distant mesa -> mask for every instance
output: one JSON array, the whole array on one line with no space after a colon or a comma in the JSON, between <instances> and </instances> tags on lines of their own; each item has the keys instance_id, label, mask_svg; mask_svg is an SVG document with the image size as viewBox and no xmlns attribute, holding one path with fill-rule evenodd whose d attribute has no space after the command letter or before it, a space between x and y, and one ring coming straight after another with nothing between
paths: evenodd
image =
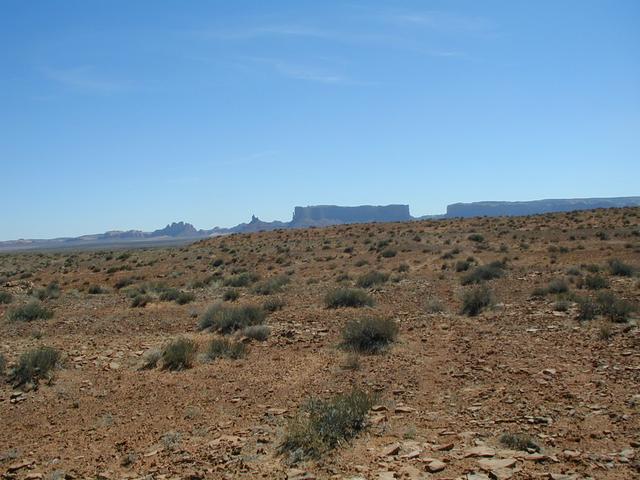
<instances>
[{"instance_id":1,"label":"distant mesa","mask_svg":"<svg viewBox=\"0 0 640 480\"><path fill-rule=\"evenodd\" d=\"M237 233L249 233L281 229L328 226L333 225L375 222L397 222L417 220L489 216L517 216L602 208L640 206L640 197L619 197L613 198L561 199L516 202L490 201L467 203L457 203L447 206L446 215L428 215L416 218L410 215L409 205L399 204L380 206L365 205L361 206L337 206L333 205L295 206L292 220L288 222L276 221L266 222L253 215L250 222L227 228L216 227L209 230L198 230L192 224L184 222L175 222L152 232L144 232L139 230L115 231L78 237L37 240L31 239L0 242L0 252L27 250L41 250L65 248L111 248L135 246L170 245L182 244L209 237Z\"/></svg>"},{"instance_id":2,"label":"distant mesa","mask_svg":"<svg viewBox=\"0 0 640 480\"><path fill-rule=\"evenodd\" d=\"M489 216L493 217L498 216L519 216L559 212L564 212L602 208L618 208L634 206L640 206L640 197L617 197L614 198L555 199L551 199L531 201L510 202L504 201L488 201L468 203L456 203L447 206L446 218Z\"/></svg>"},{"instance_id":3,"label":"distant mesa","mask_svg":"<svg viewBox=\"0 0 640 480\"><path fill-rule=\"evenodd\" d=\"M409 205L365 206L346 207L326 205L319 206L295 207L292 221L290 223L290 227L325 226L330 225L356 223L406 221L414 219L410 214Z\"/></svg>"}]
</instances>

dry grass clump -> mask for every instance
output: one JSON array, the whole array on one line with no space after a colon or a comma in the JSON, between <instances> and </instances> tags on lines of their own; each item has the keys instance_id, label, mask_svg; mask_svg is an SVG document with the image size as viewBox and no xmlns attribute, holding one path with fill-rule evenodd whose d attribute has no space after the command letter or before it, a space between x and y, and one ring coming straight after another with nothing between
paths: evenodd
<instances>
[{"instance_id":1,"label":"dry grass clump","mask_svg":"<svg viewBox=\"0 0 640 480\"><path fill-rule=\"evenodd\" d=\"M162 368L167 370L176 371L187 369L192 367L194 362L197 351L197 344L193 340L186 338L178 338L169 342L164 348L162 352Z\"/></svg>"},{"instance_id":2,"label":"dry grass clump","mask_svg":"<svg viewBox=\"0 0 640 480\"><path fill-rule=\"evenodd\" d=\"M53 312L45 307L38 301L34 300L28 304L14 308L7 313L7 317L9 321L29 322L41 319L48 319L53 316Z\"/></svg>"},{"instance_id":3,"label":"dry grass clump","mask_svg":"<svg viewBox=\"0 0 640 480\"><path fill-rule=\"evenodd\" d=\"M244 343L232 341L226 338L215 338L210 341L206 351L206 356L210 361L218 358L237 359L243 358L246 354L246 347Z\"/></svg>"},{"instance_id":4,"label":"dry grass clump","mask_svg":"<svg viewBox=\"0 0 640 480\"><path fill-rule=\"evenodd\" d=\"M376 271L371 271L358 277L356 285L361 288L369 288L376 285L383 284L389 279L389 274L384 272Z\"/></svg>"},{"instance_id":5,"label":"dry grass clump","mask_svg":"<svg viewBox=\"0 0 640 480\"><path fill-rule=\"evenodd\" d=\"M398 331L398 327L395 321L387 318L369 317L349 321L345 326L342 333L343 339L343 347L363 353L377 353L384 349L390 344L395 341Z\"/></svg>"},{"instance_id":6,"label":"dry grass clump","mask_svg":"<svg viewBox=\"0 0 640 480\"><path fill-rule=\"evenodd\" d=\"M293 461L309 459L319 459L326 453L354 437L366 427L366 416L375 400L373 396L361 390L355 390L326 400L312 399L304 405L300 414L291 420L287 426L285 437L278 450L282 453L288 453Z\"/></svg>"},{"instance_id":7,"label":"dry grass clump","mask_svg":"<svg viewBox=\"0 0 640 480\"><path fill-rule=\"evenodd\" d=\"M462 313L471 316L476 316L485 309L493 304L493 295L491 291L488 287L482 285L465 292L464 293L462 299Z\"/></svg>"},{"instance_id":8,"label":"dry grass clump","mask_svg":"<svg viewBox=\"0 0 640 480\"><path fill-rule=\"evenodd\" d=\"M239 306L231 305L227 305L219 303L214 305L207 310L202 317L199 325L200 329L210 328L225 334L233 332L253 325L258 325L264 322L266 315L265 311L261 307L253 305L243 305Z\"/></svg>"},{"instance_id":9,"label":"dry grass clump","mask_svg":"<svg viewBox=\"0 0 640 480\"><path fill-rule=\"evenodd\" d=\"M364 291L359 289L339 288L329 292L325 297L325 303L328 308L352 307L356 308L373 305L373 299Z\"/></svg>"},{"instance_id":10,"label":"dry grass clump","mask_svg":"<svg viewBox=\"0 0 640 480\"><path fill-rule=\"evenodd\" d=\"M51 378L52 372L60 360L61 355L58 351L50 347L44 346L27 351L20 356L18 363L11 375L12 380L19 386L29 383L37 384L39 380Z\"/></svg>"}]
</instances>

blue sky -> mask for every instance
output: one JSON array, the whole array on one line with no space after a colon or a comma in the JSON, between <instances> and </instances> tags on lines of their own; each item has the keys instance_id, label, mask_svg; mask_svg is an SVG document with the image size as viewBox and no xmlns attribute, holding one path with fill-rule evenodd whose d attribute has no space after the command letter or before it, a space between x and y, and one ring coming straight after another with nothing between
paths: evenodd
<instances>
[{"instance_id":1,"label":"blue sky","mask_svg":"<svg viewBox=\"0 0 640 480\"><path fill-rule=\"evenodd\" d=\"M190 221L200 228L235 225L256 213L262 220L289 219L295 205L409 203L414 215L443 212L447 203L466 201L640 195L640 2L635 0L437 1L115 1L38 1L4 0L0 4L0 152L2 217L0 239L70 236L116 229L155 229L175 220Z\"/></svg>"}]
</instances>

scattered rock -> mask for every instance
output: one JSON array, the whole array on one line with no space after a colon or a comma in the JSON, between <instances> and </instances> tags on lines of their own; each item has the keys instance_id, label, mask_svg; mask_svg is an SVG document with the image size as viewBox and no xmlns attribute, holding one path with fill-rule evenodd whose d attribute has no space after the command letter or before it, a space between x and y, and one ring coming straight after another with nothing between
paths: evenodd
<instances>
[{"instance_id":1,"label":"scattered rock","mask_svg":"<svg viewBox=\"0 0 640 480\"><path fill-rule=\"evenodd\" d=\"M426 466L427 470L431 473L434 473L439 472L445 469L447 465L443 462L439 460L433 460Z\"/></svg>"}]
</instances>

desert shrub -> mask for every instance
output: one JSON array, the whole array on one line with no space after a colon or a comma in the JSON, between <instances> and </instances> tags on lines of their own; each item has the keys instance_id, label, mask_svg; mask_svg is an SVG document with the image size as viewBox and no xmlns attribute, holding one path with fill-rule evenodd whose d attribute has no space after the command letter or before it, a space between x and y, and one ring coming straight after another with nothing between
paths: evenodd
<instances>
[{"instance_id":1,"label":"desert shrub","mask_svg":"<svg viewBox=\"0 0 640 480\"><path fill-rule=\"evenodd\" d=\"M354 390L349 393L338 395L328 400L310 400L303 407L301 413L290 421L287 426L284 440L279 447L280 453L288 453L294 461L308 459L319 459L324 454L341 444L353 438L366 427L366 417L375 400L373 396L360 390Z\"/></svg>"},{"instance_id":2,"label":"desert shrub","mask_svg":"<svg viewBox=\"0 0 640 480\"><path fill-rule=\"evenodd\" d=\"M22 306L16 307L8 312L7 315L8 320L13 321L21 321L28 322L40 319L48 319L53 316L53 312L45 307L38 301L34 301Z\"/></svg>"},{"instance_id":3,"label":"desert shrub","mask_svg":"<svg viewBox=\"0 0 640 480\"><path fill-rule=\"evenodd\" d=\"M146 306L150 301L151 303L153 299L154 298L147 294L135 294L132 298L130 306L133 308L142 308Z\"/></svg>"},{"instance_id":4,"label":"desert shrub","mask_svg":"<svg viewBox=\"0 0 640 480\"><path fill-rule=\"evenodd\" d=\"M44 346L27 351L20 356L18 363L12 374L13 381L19 386L28 383L32 383L36 384L39 380L43 379L50 378L52 372L60 360L60 353L53 348Z\"/></svg>"},{"instance_id":5,"label":"desert shrub","mask_svg":"<svg viewBox=\"0 0 640 480\"><path fill-rule=\"evenodd\" d=\"M106 291L102 286L98 285L93 284L95 285L90 285L87 290L87 293L93 295L97 295L106 293Z\"/></svg>"},{"instance_id":6,"label":"desert shrub","mask_svg":"<svg viewBox=\"0 0 640 480\"><path fill-rule=\"evenodd\" d=\"M348 321L342 332L343 340L343 347L365 353L375 353L380 351L386 347L395 340L398 332L398 327L393 319L373 317L367 317L360 319Z\"/></svg>"},{"instance_id":7,"label":"desert shrub","mask_svg":"<svg viewBox=\"0 0 640 480\"><path fill-rule=\"evenodd\" d=\"M504 266L503 262L495 261L489 264L476 267L475 269L462 277L461 282L462 285L478 284L484 281L490 280L501 277L503 273Z\"/></svg>"},{"instance_id":8,"label":"desert shrub","mask_svg":"<svg viewBox=\"0 0 640 480\"><path fill-rule=\"evenodd\" d=\"M470 267L470 263L467 261L463 261L461 260L456 262L455 266L455 270L456 272L460 272L467 271Z\"/></svg>"},{"instance_id":9,"label":"desert shrub","mask_svg":"<svg viewBox=\"0 0 640 480\"><path fill-rule=\"evenodd\" d=\"M531 294L532 299L533 298L539 298L544 297L547 293L547 289L542 287L535 287Z\"/></svg>"},{"instance_id":10,"label":"desert shrub","mask_svg":"<svg viewBox=\"0 0 640 480\"><path fill-rule=\"evenodd\" d=\"M234 301L238 299L240 295L238 291L233 289L227 289L223 294L223 300L226 301Z\"/></svg>"},{"instance_id":11,"label":"desert shrub","mask_svg":"<svg viewBox=\"0 0 640 480\"><path fill-rule=\"evenodd\" d=\"M6 359L4 355L0 353L0 377L2 377L4 376L7 364L7 363Z\"/></svg>"},{"instance_id":12,"label":"desert shrub","mask_svg":"<svg viewBox=\"0 0 640 480\"><path fill-rule=\"evenodd\" d=\"M575 267L571 267L567 269L567 275L574 276L580 276L581 274L579 268Z\"/></svg>"},{"instance_id":13,"label":"desert shrub","mask_svg":"<svg viewBox=\"0 0 640 480\"><path fill-rule=\"evenodd\" d=\"M569 289L567 282L563 279L553 279L549 284L547 288L547 293L557 294L566 293Z\"/></svg>"},{"instance_id":14,"label":"desert shrub","mask_svg":"<svg viewBox=\"0 0 640 480\"><path fill-rule=\"evenodd\" d=\"M364 290L345 288L338 288L327 293L325 297L325 303L328 308L353 307L357 308L367 306L373 306L373 300Z\"/></svg>"},{"instance_id":15,"label":"desert shrub","mask_svg":"<svg viewBox=\"0 0 640 480\"><path fill-rule=\"evenodd\" d=\"M433 314L437 313L441 313L445 311L445 308L441 301L435 298L431 298L426 301L425 308L426 313L430 313Z\"/></svg>"},{"instance_id":16,"label":"desert shrub","mask_svg":"<svg viewBox=\"0 0 640 480\"><path fill-rule=\"evenodd\" d=\"M193 340L186 338L178 338L169 342L163 349L162 354L163 369L166 369L174 371L192 368L197 351L197 345Z\"/></svg>"},{"instance_id":17,"label":"desert shrub","mask_svg":"<svg viewBox=\"0 0 640 480\"><path fill-rule=\"evenodd\" d=\"M618 259L613 259L609 261L609 267L611 274L618 276L633 276L634 270L632 266L625 263Z\"/></svg>"},{"instance_id":18,"label":"desert shrub","mask_svg":"<svg viewBox=\"0 0 640 480\"><path fill-rule=\"evenodd\" d=\"M584 281L584 284L588 289L595 290L603 289L608 287L608 283L606 279L602 276L598 274L592 275L587 275Z\"/></svg>"},{"instance_id":19,"label":"desert shrub","mask_svg":"<svg viewBox=\"0 0 640 480\"><path fill-rule=\"evenodd\" d=\"M598 313L598 307L595 302L589 298L585 297L577 299L578 311L578 319L586 321L587 320L592 320Z\"/></svg>"},{"instance_id":20,"label":"desert shrub","mask_svg":"<svg viewBox=\"0 0 640 480\"><path fill-rule=\"evenodd\" d=\"M596 301L599 313L606 316L612 321L618 323L626 322L631 312L635 311L633 305L629 302L625 300L617 298L612 292L603 292L597 295Z\"/></svg>"},{"instance_id":21,"label":"desert shrub","mask_svg":"<svg viewBox=\"0 0 640 480\"><path fill-rule=\"evenodd\" d=\"M393 249L390 248L386 249L381 252L381 256L385 258L391 258L396 256L397 255L397 251L394 249Z\"/></svg>"},{"instance_id":22,"label":"desert shrub","mask_svg":"<svg viewBox=\"0 0 640 480\"><path fill-rule=\"evenodd\" d=\"M270 328L265 325L255 325L244 328L242 331L242 335L248 338L259 341L265 341L269 336L270 332Z\"/></svg>"},{"instance_id":23,"label":"desert shrub","mask_svg":"<svg viewBox=\"0 0 640 480\"><path fill-rule=\"evenodd\" d=\"M142 363L140 367L141 370L148 370L156 368L159 361L162 359L163 353L160 349L152 349L145 352L142 357Z\"/></svg>"},{"instance_id":24,"label":"desert shrub","mask_svg":"<svg viewBox=\"0 0 640 480\"><path fill-rule=\"evenodd\" d=\"M465 292L462 297L462 313L471 316L476 316L483 310L493 304L493 296L489 288L483 285L474 288Z\"/></svg>"},{"instance_id":25,"label":"desert shrub","mask_svg":"<svg viewBox=\"0 0 640 480\"><path fill-rule=\"evenodd\" d=\"M114 287L119 290L132 284L136 281L136 280L130 277L126 277L120 279L115 282Z\"/></svg>"},{"instance_id":26,"label":"desert shrub","mask_svg":"<svg viewBox=\"0 0 640 480\"><path fill-rule=\"evenodd\" d=\"M613 334L613 330L611 322L608 321L601 324L598 330L598 338L601 340L607 340L611 338Z\"/></svg>"},{"instance_id":27,"label":"desert shrub","mask_svg":"<svg viewBox=\"0 0 640 480\"><path fill-rule=\"evenodd\" d=\"M41 301L49 299L54 299L59 298L60 294L60 288L57 282L51 282L44 288L38 289L33 292L33 296Z\"/></svg>"},{"instance_id":28,"label":"desert shrub","mask_svg":"<svg viewBox=\"0 0 640 480\"><path fill-rule=\"evenodd\" d=\"M361 369L360 358L357 352L348 352L346 356L340 366L345 370L350 370L355 371Z\"/></svg>"},{"instance_id":29,"label":"desert shrub","mask_svg":"<svg viewBox=\"0 0 640 480\"><path fill-rule=\"evenodd\" d=\"M361 267L369 264L369 262L368 261L364 259L359 259L361 260L356 261L354 265L357 267Z\"/></svg>"},{"instance_id":30,"label":"desert shrub","mask_svg":"<svg viewBox=\"0 0 640 480\"><path fill-rule=\"evenodd\" d=\"M195 299L195 295L191 292L187 292L174 288L168 288L162 290L159 296L161 301L174 301L181 305L187 304Z\"/></svg>"},{"instance_id":31,"label":"desert shrub","mask_svg":"<svg viewBox=\"0 0 640 480\"><path fill-rule=\"evenodd\" d=\"M582 264L581 267L585 270L590 273L598 273L601 269L599 265L595 264Z\"/></svg>"},{"instance_id":32,"label":"desert shrub","mask_svg":"<svg viewBox=\"0 0 640 480\"><path fill-rule=\"evenodd\" d=\"M261 307L252 305L233 306L221 304L215 304L207 310L200 320L200 329L211 328L222 333L231 333L237 330L253 325L258 325L263 323L265 318L265 312Z\"/></svg>"},{"instance_id":33,"label":"desert shrub","mask_svg":"<svg viewBox=\"0 0 640 480\"><path fill-rule=\"evenodd\" d=\"M409 271L410 270L410 266L406 263L401 263L397 268L396 270L400 273L405 273Z\"/></svg>"},{"instance_id":34,"label":"desert shrub","mask_svg":"<svg viewBox=\"0 0 640 480\"><path fill-rule=\"evenodd\" d=\"M272 312L280 310L285 306L285 302L281 298L273 297L275 298L270 298L266 300L263 304L263 309L268 312Z\"/></svg>"},{"instance_id":35,"label":"desert shrub","mask_svg":"<svg viewBox=\"0 0 640 480\"><path fill-rule=\"evenodd\" d=\"M232 341L226 338L213 338L210 342L207 348L206 357L210 360L221 358L238 359L246 356L246 347L243 343Z\"/></svg>"},{"instance_id":36,"label":"desert shrub","mask_svg":"<svg viewBox=\"0 0 640 480\"><path fill-rule=\"evenodd\" d=\"M224 286L237 287L246 287L258 280L259 276L257 274L246 272L245 272L225 278L223 282Z\"/></svg>"},{"instance_id":37,"label":"desert shrub","mask_svg":"<svg viewBox=\"0 0 640 480\"><path fill-rule=\"evenodd\" d=\"M554 303L553 307L553 311L564 312L568 311L570 305L568 301L564 300L561 300Z\"/></svg>"},{"instance_id":38,"label":"desert shrub","mask_svg":"<svg viewBox=\"0 0 640 480\"><path fill-rule=\"evenodd\" d=\"M13 301L13 297L11 293L6 291L0 291L0 304L9 304Z\"/></svg>"},{"instance_id":39,"label":"desert shrub","mask_svg":"<svg viewBox=\"0 0 640 480\"><path fill-rule=\"evenodd\" d=\"M270 295L276 293L280 291L284 285L288 284L290 280L288 276L284 275L274 277L270 278L256 284L253 289L254 293L262 295Z\"/></svg>"},{"instance_id":40,"label":"desert shrub","mask_svg":"<svg viewBox=\"0 0 640 480\"><path fill-rule=\"evenodd\" d=\"M483 242L484 240L484 239L483 235L475 233L468 236L468 240L475 242Z\"/></svg>"},{"instance_id":41,"label":"desert shrub","mask_svg":"<svg viewBox=\"0 0 640 480\"><path fill-rule=\"evenodd\" d=\"M386 282L389 278L389 274L384 272L376 271L371 271L358 277L356 284L358 287L365 288L369 288L375 285L382 284Z\"/></svg>"},{"instance_id":42,"label":"desert shrub","mask_svg":"<svg viewBox=\"0 0 640 480\"><path fill-rule=\"evenodd\" d=\"M520 433L506 433L501 436L499 440L501 444L505 447L513 450L526 451L532 451L539 452L541 449L539 445L529 435Z\"/></svg>"}]
</instances>

